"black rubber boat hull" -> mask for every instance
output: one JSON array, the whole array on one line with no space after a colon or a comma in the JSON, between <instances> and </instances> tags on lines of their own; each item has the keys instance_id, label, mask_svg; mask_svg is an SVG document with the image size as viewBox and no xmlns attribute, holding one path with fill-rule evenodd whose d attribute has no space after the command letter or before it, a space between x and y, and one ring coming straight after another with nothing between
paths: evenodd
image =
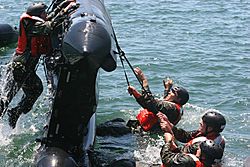
<instances>
[{"instance_id":1,"label":"black rubber boat hull","mask_svg":"<svg viewBox=\"0 0 250 167\"><path fill-rule=\"evenodd\" d=\"M41 142L41 146L35 161L36 164L50 164L54 155L59 160L72 159L78 164L89 167L92 166L92 156L96 132L95 114L98 102L98 81L99 69L101 68L108 72L116 69L117 64L115 43L112 25L108 14L102 1L98 0L76 0L81 5L71 17L71 24L68 30L63 35L63 39L62 52L66 63L60 65L51 70L48 69L50 75L49 77L55 94L51 111L51 115L48 121L48 127ZM52 155L50 148L56 148ZM58 154L56 150L63 150L66 154L59 151ZM52 43L56 46L57 42L53 41Z\"/></svg>"},{"instance_id":2,"label":"black rubber boat hull","mask_svg":"<svg viewBox=\"0 0 250 167\"><path fill-rule=\"evenodd\" d=\"M117 57L114 52L116 48L112 25L110 17L105 8L103 1L99 0L80 0L76 2L81 4L79 8L71 17L72 21L71 27L65 35L64 40L64 48L63 46L65 56L66 56L71 64L87 56L89 60L92 64L94 68L98 69L100 67L109 72L115 70L116 68Z\"/></svg>"}]
</instances>

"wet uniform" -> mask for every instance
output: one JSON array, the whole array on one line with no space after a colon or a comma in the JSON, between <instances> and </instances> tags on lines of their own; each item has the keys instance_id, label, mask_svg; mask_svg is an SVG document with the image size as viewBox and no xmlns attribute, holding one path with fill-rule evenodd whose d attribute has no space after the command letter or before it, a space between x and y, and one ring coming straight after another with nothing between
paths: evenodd
<instances>
[{"instance_id":1,"label":"wet uniform","mask_svg":"<svg viewBox=\"0 0 250 167\"><path fill-rule=\"evenodd\" d=\"M187 143L194 139L198 137L205 136L199 132L201 131L196 130L192 131L186 131L180 128L178 128L174 126L173 126L172 130L176 139L179 141L183 143ZM225 146L225 141L223 137L219 133L216 135L212 135L214 136L208 135L205 137L208 139L214 140L216 144L219 144L224 150Z\"/></svg>"},{"instance_id":2,"label":"wet uniform","mask_svg":"<svg viewBox=\"0 0 250 167\"><path fill-rule=\"evenodd\" d=\"M21 17L20 22L18 42L18 45L15 52L13 57L12 68L13 79L9 81L5 89L7 93L4 100L1 98L1 112L3 112L3 109L8 107L8 105L21 87L24 93L24 94L21 100L15 108L9 110L10 117L16 117L14 123L10 126L15 127L16 122L21 113L28 113L31 109L33 105L42 92L43 88L41 79L37 75L35 70L41 54L47 54L47 55L51 53L51 48L49 35L51 28L49 24L40 18L35 16L31 16L25 13Z\"/></svg>"},{"instance_id":3,"label":"wet uniform","mask_svg":"<svg viewBox=\"0 0 250 167\"><path fill-rule=\"evenodd\" d=\"M169 167L167 166L176 167L205 167L203 163L200 162L198 158L194 155L188 154L186 154L182 152L175 152L170 150L170 143L164 143L166 144L162 147L160 155L161 155L162 163L163 163L162 167Z\"/></svg>"},{"instance_id":4,"label":"wet uniform","mask_svg":"<svg viewBox=\"0 0 250 167\"><path fill-rule=\"evenodd\" d=\"M143 90L142 93L142 97L141 95L138 99L137 97L136 100L142 107L147 109L155 114L159 113L157 112L161 112L164 114L168 117L169 121L175 125L179 122L183 113L182 112L181 105L171 102L164 100L155 99L152 94L148 87L146 91Z\"/></svg>"},{"instance_id":5,"label":"wet uniform","mask_svg":"<svg viewBox=\"0 0 250 167\"><path fill-rule=\"evenodd\" d=\"M204 137L204 135L200 133L201 132L197 130L191 131L186 131L180 128L178 128L174 126L172 129L173 133L174 133L175 139L183 143L186 143L186 145L185 145L181 148L180 149L182 152L195 154L199 144L202 140L204 140L203 138L212 140L217 144L224 150L225 146L225 141L223 137L219 133L215 135L208 135ZM220 159L216 159L215 161L217 166L221 166L222 156ZM194 140L199 139L196 141Z\"/></svg>"}]
</instances>

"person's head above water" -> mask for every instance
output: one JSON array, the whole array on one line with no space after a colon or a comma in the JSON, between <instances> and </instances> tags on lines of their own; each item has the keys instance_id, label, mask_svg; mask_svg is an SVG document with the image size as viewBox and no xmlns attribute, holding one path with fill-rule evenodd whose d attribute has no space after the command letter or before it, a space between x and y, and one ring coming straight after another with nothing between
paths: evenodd
<instances>
[{"instance_id":1,"label":"person's head above water","mask_svg":"<svg viewBox=\"0 0 250 167\"><path fill-rule=\"evenodd\" d=\"M223 131L226 125L226 121L224 116L221 113L213 111L208 111L210 112L206 112L202 117L202 122L205 124L206 128L206 133L213 132L219 133ZM209 127L213 128L210 130L208 130Z\"/></svg>"},{"instance_id":2,"label":"person's head above water","mask_svg":"<svg viewBox=\"0 0 250 167\"><path fill-rule=\"evenodd\" d=\"M215 163L216 158L217 159L221 159L223 155L223 149L212 140L206 140L200 143L200 148L201 152L199 158L200 160L208 166L210 166Z\"/></svg>"},{"instance_id":3,"label":"person's head above water","mask_svg":"<svg viewBox=\"0 0 250 167\"><path fill-rule=\"evenodd\" d=\"M188 91L184 88L183 87L175 86L176 87L172 87L169 92L167 96L166 97L167 100L170 100L174 102L182 105L186 104L189 99L189 95Z\"/></svg>"}]
</instances>

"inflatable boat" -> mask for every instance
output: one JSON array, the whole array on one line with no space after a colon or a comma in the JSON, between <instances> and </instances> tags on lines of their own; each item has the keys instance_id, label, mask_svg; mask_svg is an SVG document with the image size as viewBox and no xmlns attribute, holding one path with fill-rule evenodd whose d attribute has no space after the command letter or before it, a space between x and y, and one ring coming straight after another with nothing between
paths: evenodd
<instances>
[{"instance_id":1,"label":"inflatable boat","mask_svg":"<svg viewBox=\"0 0 250 167\"><path fill-rule=\"evenodd\" d=\"M0 47L3 47L13 43L17 42L18 33L16 29L16 28L13 27L8 24L0 24Z\"/></svg>"},{"instance_id":2,"label":"inflatable boat","mask_svg":"<svg viewBox=\"0 0 250 167\"><path fill-rule=\"evenodd\" d=\"M48 166L59 167L88 166L93 166L92 161L92 156L95 139L95 133L96 126L95 124L96 110L98 102L98 75L101 68L108 72L115 70L117 65L116 51L117 49L115 44L114 33L109 15L104 5L104 2L100 0L76 0L78 7L74 13L70 15L69 19L59 26L52 35L53 55L45 60L48 83L52 93L52 104L50 110L50 116L43 136L36 141L41 143L36 155L35 160L36 166L41 167ZM54 2L52 9L55 9L62 1L58 0Z\"/></svg>"}]
</instances>

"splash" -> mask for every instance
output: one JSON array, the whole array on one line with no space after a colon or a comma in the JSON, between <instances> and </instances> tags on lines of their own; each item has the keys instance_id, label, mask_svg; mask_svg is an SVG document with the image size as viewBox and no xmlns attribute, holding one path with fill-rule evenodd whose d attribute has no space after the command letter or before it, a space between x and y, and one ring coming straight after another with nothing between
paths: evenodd
<instances>
[{"instance_id":1,"label":"splash","mask_svg":"<svg viewBox=\"0 0 250 167\"><path fill-rule=\"evenodd\" d=\"M13 134L18 132L18 130L14 130L14 131L6 124L6 120L7 119L3 118L5 110L6 112L7 107L5 104L9 104L8 98L12 92L16 92L18 91L16 82L15 82L13 78L12 71L11 63L8 63L8 64L0 66L0 92L1 100L4 104L4 109L3 114L0 121L0 144L3 145L8 145L12 141L11 136Z\"/></svg>"},{"instance_id":2,"label":"splash","mask_svg":"<svg viewBox=\"0 0 250 167\"><path fill-rule=\"evenodd\" d=\"M160 151L164 143L163 137L159 135L158 134L155 138L153 137L149 134L146 134L142 136L137 136L137 140L138 150L137 148L134 152L134 156L138 164L138 165L142 165L146 167L149 167L153 165L157 165L159 166L161 164Z\"/></svg>"},{"instance_id":3,"label":"splash","mask_svg":"<svg viewBox=\"0 0 250 167\"><path fill-rule=\"evenodd\" d=\"M2 121L1 119L0 126L0 143L1 147L4 146L8 145L12 141L10 137L11 133L10 132L11 129L2 122Z\"/></svg>"},{"instance_id":4,"label":"splash","mask_svg":"<svg viewBox=\"0 0 250 167\"><path fill-rule=\"evenodd\" d=\"M10 70L10 64L6 64L8 65L1 65L0 68L0 90L1 100L2 98L3 102L6 102L6 98L5 98L7 94L8 89L7 87L8 83L7 81L12 78L12 76ZM3 120L1 120L0 123L0 141L1 145L7 145L11 142L10 135L10 129L9 127L5 125L5 121ZM6 87L7 89L5 89Z\"/></svg>"},{"instance_id":5,"label":"splash","mask_svg":"<svg viewBox=\"0 0 250 167\"><path fill-rule=\"evenodd\" d=\"M18 91L18 87L16 82L15 81L13 77L12 68L12 64L11 62L5 65L0 66L1 71L0 76L0 89L1 101L3 102L5 110L6 110L7 106L8 103L9 105L9 98L7 97L10 97Z\"/></svg>"}]
</instances>

